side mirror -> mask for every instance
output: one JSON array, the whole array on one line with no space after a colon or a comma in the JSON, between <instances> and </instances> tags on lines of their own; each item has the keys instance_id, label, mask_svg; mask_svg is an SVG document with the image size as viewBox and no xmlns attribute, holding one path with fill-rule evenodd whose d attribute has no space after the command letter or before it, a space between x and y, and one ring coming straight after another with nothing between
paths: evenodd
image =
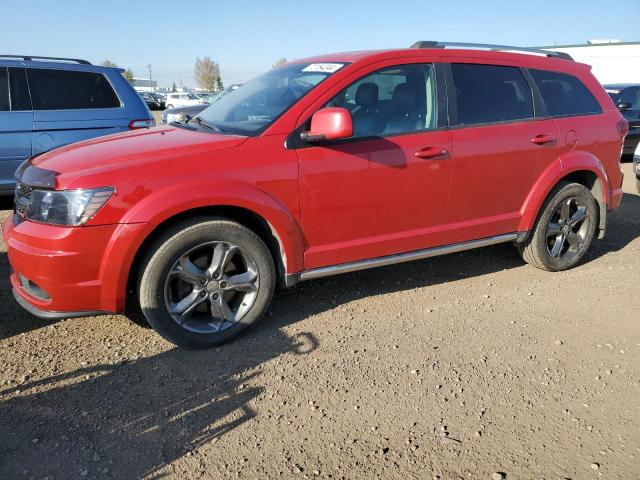
<instances>
[{"instance_id":1,"label":"side mirror","mask_svg":"<svg viewBox=\"0 0 640 480\"><path fill-rule=\"evenodd\" d=\"M622 111L629 110L632 108L632 104L629 102L619 102L617 105L618 110Z\"/></svg>"},{"instance_id":2,"label":"side mirror","mask_svg":"<svg viewBox=\"0 0 640 480\"><path fill-rule=\"evenodd\" d=\"M312 117L310 131L302 132L301 136L302 140L311 143L321 143L325 141L349 138L353 135L353 128L351 114L346 108L328 107L318 110Z\"/></svg>"}]
</instances>

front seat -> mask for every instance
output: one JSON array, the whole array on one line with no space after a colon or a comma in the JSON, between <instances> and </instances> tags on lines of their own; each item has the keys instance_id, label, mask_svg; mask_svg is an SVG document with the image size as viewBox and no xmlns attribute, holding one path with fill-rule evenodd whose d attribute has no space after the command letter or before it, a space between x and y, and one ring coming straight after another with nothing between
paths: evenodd
<instances>
[{"instance_id":1,"label":"front seat","mask_svg":"<svg viewBox=\"0 0 640 480\"><path fill-rule=\"evenodd\" d=\"M378 102L379 86L372 82L365 82L358 86L355 97L355 102L358 108L353 112L352 117L354 136L359 137L371 136L380 134L382 128Z\"/></svg>"},{"instance_id":2,"label":"front seat","mask_svg":"<svg viewBox=\"0 0 640 480\"><path fill-rule=\"evenodd\" d=\"M421 121L424 117L424 108L421 110L417 100L418 96L414 86L407 83L403 83L397 85L394 89L390 105L390 114L384 130L384 134L389 134L415 131L421 129Z\"/></svg>"}]
</instances>

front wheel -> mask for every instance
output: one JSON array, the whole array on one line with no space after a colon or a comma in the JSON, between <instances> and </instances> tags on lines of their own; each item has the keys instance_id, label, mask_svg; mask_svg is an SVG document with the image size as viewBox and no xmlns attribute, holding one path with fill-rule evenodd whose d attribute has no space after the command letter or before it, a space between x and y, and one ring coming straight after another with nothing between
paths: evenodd
<instances>
[{"instance_id":1,"label":"front wheel","mask_svg":"<svg viewBox=\"0 0 640 480\"><path fill-rule=\"evenodd\" d=\"M152 246L141 270L138 289L141 308L148 322L162 337L179 346L187 348L205 348L227 341L260 319L268 309L275 286L275 268L270 252L262 240L252 231L237 223L221 219L204 219L200 218L180 224L165 233Z\"/></svg>"},{"instance_id":2,"label":"front wheel","mask_svg":"<svg viewBox=\"0 0 640 480\"><path fill-rule=\"evenodd\" d=\"M591 192L581 184L562 182L554 189L546 200L534 229L525 243L519 246L520 253L526 262L540 269L551 271L561 271L571 268L581 261L588 250L594 238L598 222L598 205Z\"/></svg>"}]
</instances>

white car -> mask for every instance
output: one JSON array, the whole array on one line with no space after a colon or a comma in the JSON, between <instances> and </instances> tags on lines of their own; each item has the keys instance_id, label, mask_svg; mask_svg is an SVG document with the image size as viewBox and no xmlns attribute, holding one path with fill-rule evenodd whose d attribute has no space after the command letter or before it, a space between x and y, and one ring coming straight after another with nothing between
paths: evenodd
<instances>
[{"instance_id":1,"label":"white car","mask_svg":"<svg viewBox=\"0 0 640 480\"><path fill-rule=\"evenodd\" d=\"M172 108L188 106L195 106L207 103L196 95L191 93L168 93L166 97L166 108L170 109Z\"/></svg>"},{"instance_id":2,"label":"white car","mask_svg":"<svg viewBox=\"0 0 640 480\"><path fill-rule=\"evenodd\" d=\"M219 94L207 93L202 93L200 92L195 94L204 102L208 104L214 103L217 98L218 98Z\"/></svg>"}]
</instances>

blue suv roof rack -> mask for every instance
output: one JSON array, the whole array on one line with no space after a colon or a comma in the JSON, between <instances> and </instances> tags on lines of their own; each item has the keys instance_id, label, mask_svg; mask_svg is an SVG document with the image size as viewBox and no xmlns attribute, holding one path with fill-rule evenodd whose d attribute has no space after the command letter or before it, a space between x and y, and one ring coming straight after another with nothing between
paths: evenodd
<instances>
[{"instance_id":1,"label":"blue suv roof rack","mask_svg":"<svg viewBox=\"0 0 640 480\"><path fill-rule=\"evenodd\" d=\"M461 48L482 49L500 51L513 51L539 54L550 57L573 61L573 59L568 53L547 50L536 48L522 47L502 45L453 42L425 41L418 41L409 48L446 48L450 47L457 48Z\"/></svg>"},{"instance_id":2,"label":"blue suv roof rack","mask_svg":"<svg viewBox=\"0 0 640 480\"><path fill-rule=\"evenodd\" d=\"M88 65L92 64L88 61L80 59L59 57L36 56L32 56L28 55L27 56L21 55L4 55L0 54L0 59L11 59L27 61L41 60L48 61L53 61L73 63L83 64Z\"/></svg>"}]
</instances>

